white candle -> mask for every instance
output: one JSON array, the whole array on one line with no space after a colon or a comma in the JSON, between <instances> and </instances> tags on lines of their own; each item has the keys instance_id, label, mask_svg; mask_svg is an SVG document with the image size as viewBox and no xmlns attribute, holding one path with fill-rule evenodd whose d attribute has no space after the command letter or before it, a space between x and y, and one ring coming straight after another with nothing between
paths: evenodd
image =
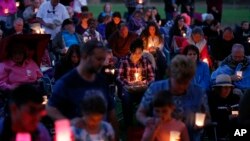
<instances>
[{"instance_id":1,"label":"white candle","mask_svg":"<svg viewBox=\"0 0 250 141\"><path fill-rule=\"evenodd\" d=\"M43 103L41 104L46 105L47 104L48 100L47 96L43 96Z\"/></svg>"},{"instance_id":2,"label":"white candle","mask_svg":"<svg viewBox=\"0 0 250 141\"><path fill-rule=\"evenodd\" d=\"M141 4L143 3L143 0L138 0L138 3Z\"/></svg>"},{"instance_id":3,"label":"white candle","mask_svg":"<svg viewBox=\"0 0 250 141\"><path fill-rule=\"evenodd\" d=\"M107 67L105 70L105 73L109 73L110 71Z\"/></svg>"},{"instance_id":4,"label":"white candle","mask_svg":"<svg viewBox=\"0 0 250 141\"><path fill-rule=\"evenodd\" d=\"M38 12L38 8L35 8L34 11L36 14Z\"/></svg>"},{"instance_id":5,"label":"white candle","mask_svg":"<svg viewBox=\"0 0 250 141\"><path fill-rule=\"evenodd\" d=\"M61 120L57 120L55 123L55 129L56 141L71 141L71 132L70 121L67 119L63 119Z\"/></svg>"},{"instance_id":6,"label":"white candle","mask_svg":"<svg viewBox=\"0 0 250 141\"><path fill-rule=\"evenodd\" d=\"M203 58L205 59L201 60L207 64L209 64L208 59L207 58Z\"/></svg>"},{"instance_id":7,"label":"white candle","mask_svg":"<svg viewBox=\"0 0 250 141\"><path fill-rule=\"evenodd\" d=\"M38 34L40 34L40 30L38 29L34 31Z\"/></svg>"},{"instance_id":8,"label":"white candle","mask_svg":"<svg viewBox=\"0 0 250 141\"><path fill-rule=\"evenodd\" d=\"M236 71L236 75L239 77L242 77L242 73L244 72L241 71Z\"/></svg>"},{"instance_id":9,"label":"white candle","mask_svg":"<svg viewBox=\"0 0 250 141\"><path fill-rule=\"evenodd\" d=\"M4 9L4 13L7 14L9 13L9 9L5 8L7 9Z\"/></svg>"},{"instance_id":10,"label":"white candle","mask_svg":"<svg viewBox=\"0 0 250 141\"><path fill-rule=\"evenodd\" d=\"M52 66L55 66L55 61L53 59L52 64Z\"/></svg>"},{"instance_id":11,"label":"white candle","mask_svg":"<svg viewBox=\"0 0 250 141\"><path fill-rule=\"evenodd\" d=\"M206 115L203 113L196 113L195 116L195 124L200 127L204 126L205 118Z\"/></svg>"},{"instance_id":12,"label":"white candle","mask_svg":"<svg viewBox=\"0 0 250 141\"><path fill-rule=\"evenodd\" d=\"M133 75L135 75L135 80L136 82L139 81L139 73L137 72Z\"/></svg>"},{"instance_id":13,"label":"white candle","mask_svg":"<svg viewBox=\"0 0 250 141\"><path fill-rule=\"evenodd\" d=\"M28 133L17 133L16 137L16 141L31 141L31 135Z\"/></svg>"},{"instance_id":14,"label":"white candle","mask_svg":"<svg viewBox=\"0 0 250 141\"><path fill-rule=\"evenodd\" d=\"M110 71L113 75L115 73L115 69L111 69Z\"/></svg>"},{"instance_id":15,"label":"white candle","mask_svg":"<svg viewBox=\"0 0 250 141\"><path fill-rule=\"evenodd\" d=\"M46 29L40 28L40 34L44 34L45 30Z\"/></svg>"},{"instance_id":16,"label":"white candle","mask_svg":"<svg viewBox=\"0 0 250 141\"><path fill-rule=\"evenodd\" d=\"M232 111L232 115L238 116L239 112L237 111Z\"/></svg>"},{"instance_id":17,"label":"white candle","mask_svg":"<svg viewBox=\"0 0 250 141\"><path fill-rule=\"evenodd\" d=\"M180 139L180 132L176 131L170 131L170 141L176 141Z\"/></svg>"},{"instance_id":18,"label":"white candle","mask_svg":"<svg viewBox=\"0 0 250 141\"><path fill-rule=\"evenodd\" d=\"M20 2L16 2L16 7L19 7L20 6Z\"/></svg>"},{"instance_id":19,"label":"white candle","mask_svg":"<svg viewBox=\"0 0 250 141\"><path fill-rule=\"evenodd\" d=\"M186 37L186 33L181 34L184 36L182 37Z\"/></svg>"}]
</instances>

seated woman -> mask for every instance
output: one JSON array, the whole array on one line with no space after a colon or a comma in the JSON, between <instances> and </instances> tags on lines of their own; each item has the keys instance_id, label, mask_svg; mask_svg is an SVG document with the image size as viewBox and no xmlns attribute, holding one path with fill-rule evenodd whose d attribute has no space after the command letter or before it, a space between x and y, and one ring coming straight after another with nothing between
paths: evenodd
<instances>
[{"instance_id":1,"label":"seated woman","mask_svg":"<svg viewBox=\"0 0 250 141\"><path fill-rule=\"evenodd\" d=\"M169 45L170 47L172 42L173 36L188 37L190 33L189 33L191 29L185 24L185 20L183 16L179 15L178 15L174 21L174 23L172 27L170 28L169 35Z\"/></svg>"},{"instance_id":2,"label":"seated woman","mask_svg":"<svg viewBox=\"0 0 250 141\"><path fill-rule=\"evenodd\" d=\"M12 46L9 46L10 50L8 52L8 59L0 63L0 89L5 91L6 90L13 90L13 89L21 84L28 83L33 83L37 82L37 80L43 76L43 75L38 66L32 59L27 58L26 46L25 44L17 43L13 43Z\"/></svg>"},{"instance_id":3,"label":"seated woman","mask_svg":"<svg viewBox=\"0 0 250 141\"><path fill-rule=\"evenodd\" d=\"M200 55L199 51L197 47L193 45L190 45L186 46L183 53L189 58L196 64L196 70L194 78L192 80L193 83L198 85L207 90L209 90L210 76L209 68L207 64L201 61L200 62L199 55Z\"/></svg>"},{"instance_id":4,"label":"seated woman","mask_svg":"<svg viewBox=\"0 0 250 141\"><path fill-rule=\"evenodd\" d=\"M135 10L137 11L134 11L128 22L128 26L130 31L135 32L139 35L142 31L146 25L146 24L143 18L143 13L139 10Z\"/></svg>"},{"instance_id":5,"label":"seated woman","mask_svg":"<svg viewBox=\"0 0 250 141\"><path fill-rule=\"evenodd\" d=\"M166 50L164 47L164 40L160 33L159 29L156 23L154 22L150 22L141 35L141 37L144 43L144 51L145 56L149 59L153 66L156 71L156 80L162 79L164 76L166 72L167 64L167 59L166 61L167 53L164 51ZM154 57L153 58L151 57L153 54ZM150 57L149 53L152 54Z\"/></svg>"},{"instance_id":6,"label":"seated woman","mask_svg":"<svg viewBox=\"0 0 250 141\"><path fill-rule=\"evenodd\" d=\"M62 76L74 68L79 64L80 60L80 49L79 45L72 45L67 52L66 56L64 56L64 58L60 60L60 61L55 67L55 73L54 77L56 81L57 80Z\"/></svg>"},{"instance_id":7,"label":"seated woman","mask_svg":"<svg viewBox=\"0 0 250 141\"><path fill-rule=\"evenodd\" d=\"M200 59L204 62L206 62L211 68L212 66L212 62L210 56L208 47L206 39L204 38L204 34L201 28L200 27L197 27L193 28L191 35L189 38L178 37L176 36L173 37L172 46L172 50L174 50L174 53L183 53L184 48L188 45L195 45L199 50L200 55Z\"/></svg>"},{"instance_id":8,"label":"seated woman","mask_svg":"<svg viewBox=\"0 0 250 141\"><path fill-rule=\"evenodd\" d=\"M234 129L232 124L234 120L237 116L238 106L240 100L240 96L235 94L233 94L233 89L234 85L232 83L230 76L226 74L221 74L216 77L216 81L210 94L208 94L208 99L211 116L213 121L218 123L217 128L217 134L219 138L221 138L229 135L230 131L230 130ZM233 111L237 112L236 113L235 115L232 111Z\"/></svg>"}]
</instances>

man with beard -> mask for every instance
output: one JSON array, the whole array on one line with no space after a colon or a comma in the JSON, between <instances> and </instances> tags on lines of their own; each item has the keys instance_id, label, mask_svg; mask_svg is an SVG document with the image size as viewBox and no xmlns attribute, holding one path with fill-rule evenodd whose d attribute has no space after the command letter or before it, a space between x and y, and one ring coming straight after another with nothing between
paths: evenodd
<instances>
[{"instance_id":1,"label":"man with beard","mask_svg":"<svg viewBox=\"0 0 250 141\"><path fill-rule=\"evenodd\" d=\"M89 41L85 44L85 48L81 48L81 57L79 65L74 69L65 75L57 81L54 87L52 95L49 100L48 107L47 105L48 115L54 120L66 118L70 119L72 124L77 124L78 119L82 117L81 112L80 104L82 99L87 92L91 91L95 91L99 92L103 94L108 104L108 109L106 117L108 121L112 124L114 128L116 123L114 107L114 102L111 96L108 92L108 88L104 82L105 82L98 72L99 72L102 67L105 60L106 54L106 50L101 42L93 41Z\"/></svg>"}]
</instances>

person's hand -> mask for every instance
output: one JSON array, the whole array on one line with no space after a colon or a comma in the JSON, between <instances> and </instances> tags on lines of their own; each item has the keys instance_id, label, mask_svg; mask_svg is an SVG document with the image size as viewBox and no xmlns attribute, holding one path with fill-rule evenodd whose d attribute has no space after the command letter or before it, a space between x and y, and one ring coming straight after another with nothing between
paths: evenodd
<instances>
[{"instance_id":1,"label":"person's hand","mask_svg":"<svg viewBox=\"0 0 250 141\"><path fill-rule=\"evenodd\" d=\"M60 51L61 54L66 54L68 49L66 47L62 49Z\"/></svg>"},{"instance_id":2,"label":"person's hand","mask_svg":"<svg viewBox=\"0 0 250 141\"><path fill-rule=\"evenodd\" d=\"M149 127L155 124L156 120L155 122L155 118L151 117L146 117L144 121L143 120L143 124L146 126L150 126Z\"/></svg>"},{"instance_id":3,"label":"person's hand","mask_svg":"<svg viewBox=\"0 0 250 141\"><path fill-rule=\"evenodd\" d=\"M234 81L239 81L243 78L241 76L235 75L231 75L231 80Z\"/></svg>"},{"instance_id":4,"label":"person's hand","mask_svg":"<svg viewBox=\"0 0 250 141\"><path fill-rule=\"evenodd\" d=\"M156 47L149 47L149 52L156 52Z\"/></svg>"},{"instance_id":5,"label":"person's hand","mask_svg":"<svg viewBox=\"0 0 250 141\"><path fill-rule=\"evenodd\" d=\"M212 11L216 12L217 14L218 12L218 11L216 7L214 5L212 8Z\"/></svg>"},{"instance_id":6,"label":"person's hand","mask_svg":"<svg viewBox=\"0 0 250 141\"><path fill-rule=\"evenodd\" d=\"M174 9L174 11L177 11L177 4L172 4L172 6Z\"/></svg>"},{"instance_id":7,"label":"person's hand","mask_svg":"<svg viewBox=\"0 0 250 141\"><path fill-rule=\"evenodd\" d=\"M77 117L75 118L74 118L70 121L72 126L78 127L79 128L83 126L82 118L78 117Z\"/></svg>"}]
</instances>

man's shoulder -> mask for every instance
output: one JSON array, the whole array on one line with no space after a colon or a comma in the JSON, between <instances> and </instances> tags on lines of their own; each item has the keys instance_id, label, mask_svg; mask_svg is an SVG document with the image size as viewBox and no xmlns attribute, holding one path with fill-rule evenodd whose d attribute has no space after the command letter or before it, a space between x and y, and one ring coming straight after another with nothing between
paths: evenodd
<instances>
[{"instance_id":1,"label":"man's shoulder","mask_svg":"<svg viewBox=\"0 0 250 141\"><path fill-rule=\"evenodd\" d=\"M169 90L169 80L168 79L166 80L162 80L153 82L150 86L151 91L153 89L158 91L163 90Z\"/></svg>"},{"instance_id":2,"label":"man's shoulder","mask_svg":"<svg viewBox=\"0 0 250 141\"><path fill-rule=\"evenodd\" d=\"M192 91L201 92L205 90L200 86L198 84L190 83L189 87L188 88L189 91Z\"/></svg>"},{"instance_id":3,"label":"man's shoulder","mask_svg":"<svg viewBox=\"0 0 250 141\"><path fill-rule=\"evenodd\" d=\"M74 69L68 72L60 78L57 82L58 83L62 83L66 84L69 83L75 83L79 80L75 78L81 77L78 75L78 74L76 69Z\"/></svg>"}]
</instances>

